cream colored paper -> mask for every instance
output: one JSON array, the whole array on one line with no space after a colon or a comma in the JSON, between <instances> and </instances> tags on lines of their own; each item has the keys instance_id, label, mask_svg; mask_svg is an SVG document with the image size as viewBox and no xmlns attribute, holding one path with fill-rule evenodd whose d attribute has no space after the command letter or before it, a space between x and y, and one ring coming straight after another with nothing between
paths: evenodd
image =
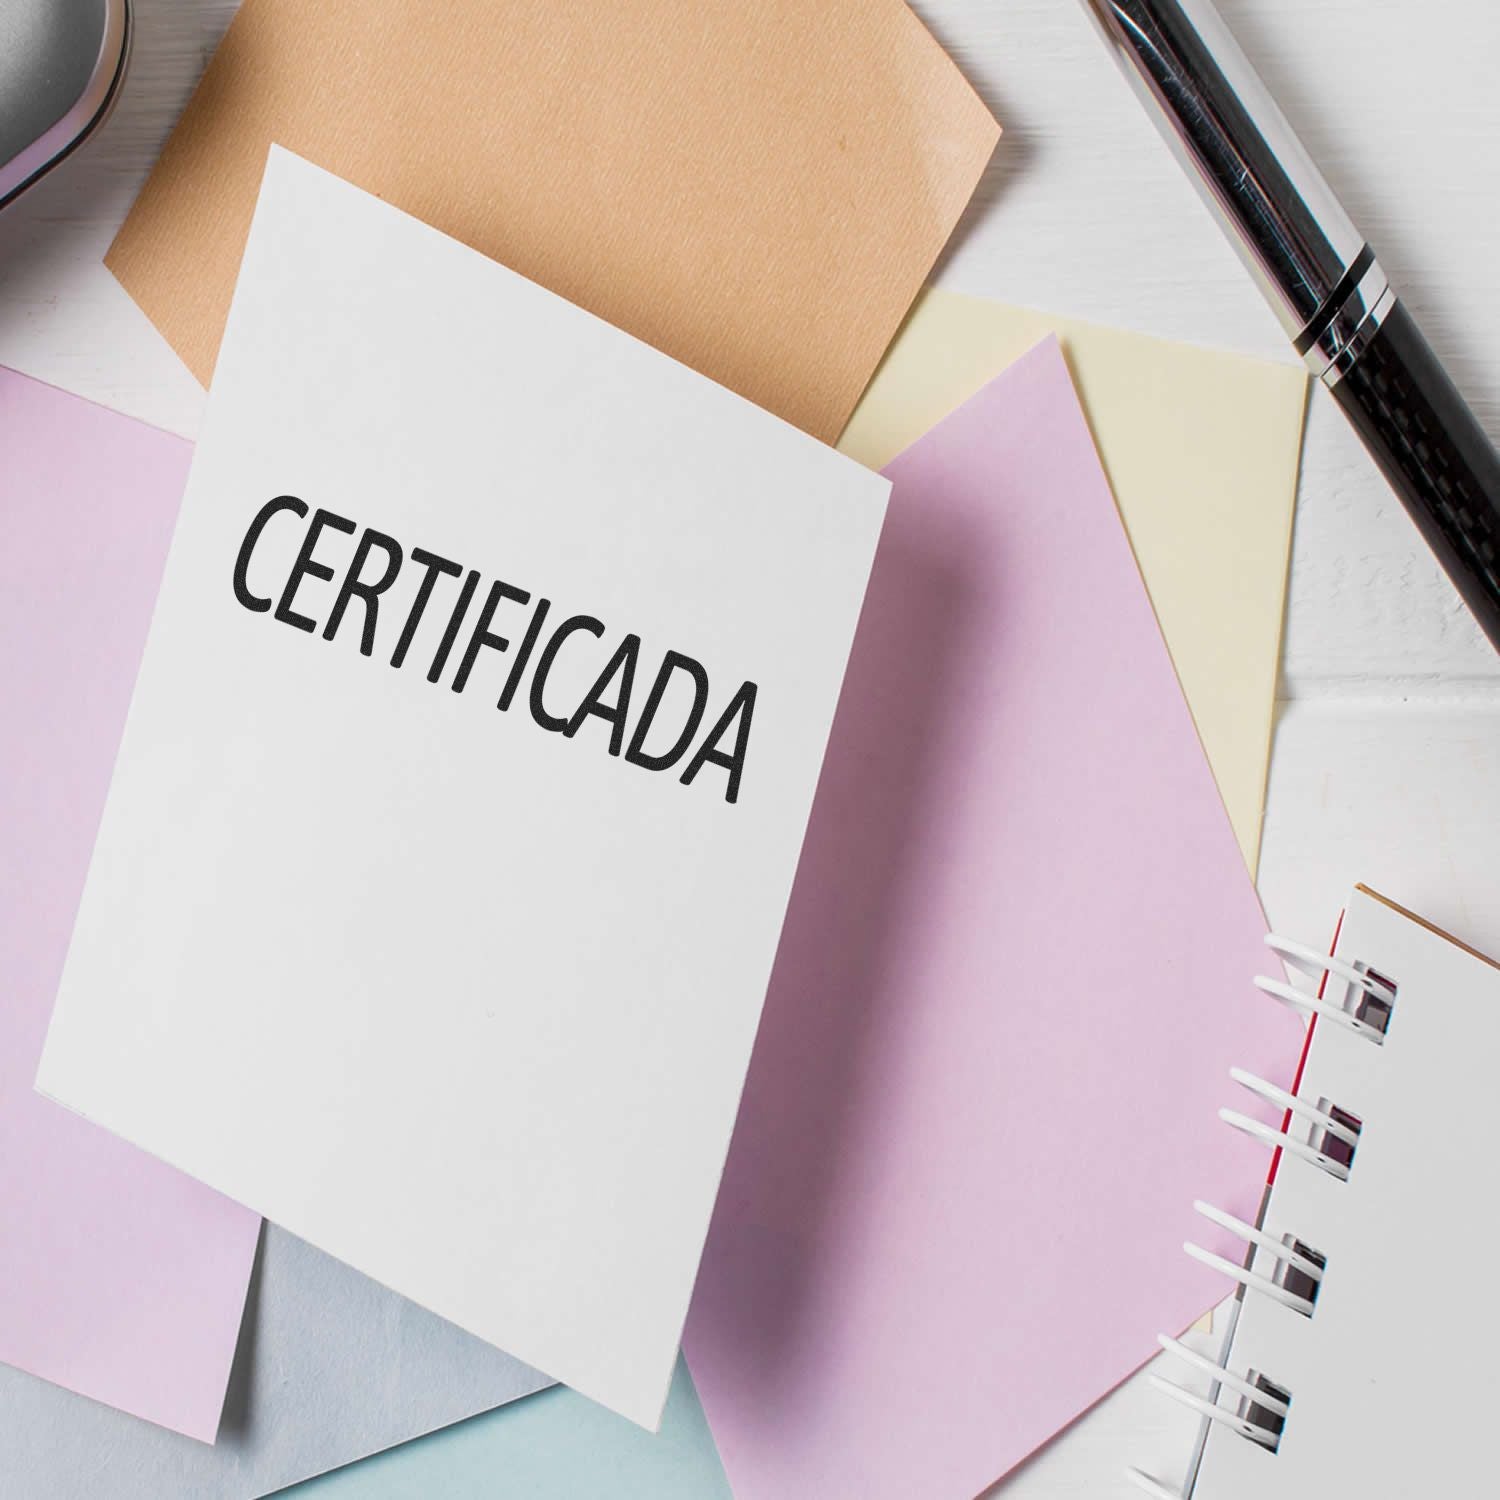
<instances>
[{"instance_id":1,"label":"cream colored paper","mask_svg":"<svg viewBox=\"0 0 1500 1500\"><path fill-rule=\"evenodd\" d=\"M1255 360L932 289L920 298L843 433L839 448L873 468L882 467L1039 340L1054 332L1059 335L1169 650L1251 874L1257 866L1305 396L1305 379L1299 368Z\"/></svg>"},{"instance_id":2,"label":"cream colored paper","mask_svg":"<svg viewBox=\"0 0 1500 1500\"><path fill-rule=\"evenodd\" d=\"M988 110L902 0L606 0L442 0L245 0L108 255L106 262L202 383L209 382L269 145L285 146L593 312L826 441L835 439L962 211L999 136Z\"/></svg>"}]
</instances>

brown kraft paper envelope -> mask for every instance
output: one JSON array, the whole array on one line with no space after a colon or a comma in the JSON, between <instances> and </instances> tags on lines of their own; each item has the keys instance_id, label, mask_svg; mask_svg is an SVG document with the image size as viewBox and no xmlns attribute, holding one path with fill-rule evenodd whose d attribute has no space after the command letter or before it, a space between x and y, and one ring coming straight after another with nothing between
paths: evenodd
<instances>
[{"instance_id":1,"label":"brown kraft paper envelope","mask_svg":"<svg viewBox=\"0 0 1500 1500\"><path fill-rule=\"evenodd\" d=\"M901 0L309 0L245 0L105 260L203 385L210 380L269 146L276 142L389 201L635 335L826 441L834 441L972 192L1000 133L988 110Z\"/></svg>"}]
</instances>

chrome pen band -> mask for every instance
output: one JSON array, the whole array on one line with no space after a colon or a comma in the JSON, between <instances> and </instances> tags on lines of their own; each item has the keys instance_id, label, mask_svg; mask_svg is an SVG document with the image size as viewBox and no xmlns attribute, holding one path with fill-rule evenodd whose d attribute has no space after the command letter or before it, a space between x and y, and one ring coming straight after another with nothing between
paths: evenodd
<instances>
[{"instance_id":1,"label":"chrome pen band","mask_svg":"<svg viewBox=\"0 0 1500 1500\"><path fill-rule=\"evenodd\" d=\"M1342 287L1335 293L1336 301L1322 311L1295 342L1310 373L1330 388L1334 387L1375 336L1396 299L1382 268L1367 247L1356 262L1353 284L1345 291Z\"/></svg>"},{"instance_id":2,"label":"chrome pen band","mask_svg":"<svg viewBox=\"0 0 1500 1500\"><path fill-rule=\"evenodd\" d=\"M1089 10L1174 154L1182 161L1291 339L1316 321L1365 247L1359 234L1209 0L1086 0Z\"/></svg>"}]
</instances>

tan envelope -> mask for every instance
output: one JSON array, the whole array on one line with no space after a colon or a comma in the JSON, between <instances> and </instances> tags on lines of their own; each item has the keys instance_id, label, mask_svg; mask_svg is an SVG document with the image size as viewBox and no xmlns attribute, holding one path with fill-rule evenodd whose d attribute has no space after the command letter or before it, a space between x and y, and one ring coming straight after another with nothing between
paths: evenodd
<instances>
[{"instance_id":1,"label":"tan envelope","mask_svg":"<svg viewBox=\"0 0 1500 1500\"><path fill-rule=\"evenodd\" d=\"M942 50L901 0L245 0L107 257L107 264L203 384L212 371L269 144L279 143L386 199L656 346L826 441L835 439L963 209L998 138L998 126Z\"/></svg>"}]
</instances>

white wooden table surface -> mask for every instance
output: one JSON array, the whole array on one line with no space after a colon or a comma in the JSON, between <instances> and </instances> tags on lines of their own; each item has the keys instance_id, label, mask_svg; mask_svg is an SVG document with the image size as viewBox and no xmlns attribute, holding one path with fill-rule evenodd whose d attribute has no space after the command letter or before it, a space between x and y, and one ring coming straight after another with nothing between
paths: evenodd
<instances>
[{"instance_id":1,"label":"white wooden table surface","mask_svg":"<svg viewBox=\"0 0 1500 1500\"><path fill-rule=\"evenodd\" d=\"M1500 665L1329 400L1318 390L1311 405L1304 456L1260 887L1273 926L1317 941L1355 879L1368 881L1484 948L1500 953ZM1279 329L1101 48L1076 0L918 0L915 6L1006 126L1000 149L938 272L943 285L1253 354L1290 359ZM1219 5L1485 423L1500 435L1500 281L1493 264L1500 219L1500 98L1491 77L1500 49L1500 7L1462 0L1223 0ZM235 0L139 0L134 72L107 131L0 220L0 361L190 436L196 431L202 393L99 262L103 251L234 9ZM1135 1378L995 1491L1006 1500L1127 1495L1120 1468L1137 1461L1168 1477L1182 1469L1194 1426Z\"/></svg>"}]
</instances>

